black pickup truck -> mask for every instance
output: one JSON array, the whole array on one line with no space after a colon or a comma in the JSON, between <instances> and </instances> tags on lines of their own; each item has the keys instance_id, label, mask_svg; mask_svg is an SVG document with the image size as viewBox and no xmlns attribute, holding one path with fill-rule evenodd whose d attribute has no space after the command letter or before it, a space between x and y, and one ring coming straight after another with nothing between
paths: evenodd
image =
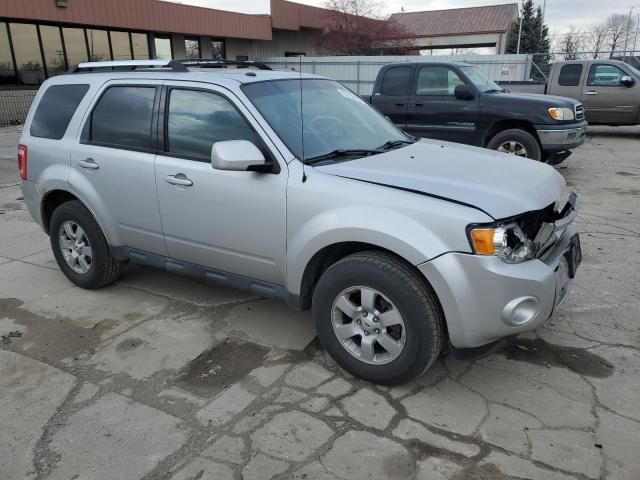
<instances>
[{"instance_id":1,"label":"black pickup truck","mask_svg":"<svg viewBox=\"0 0 640 480\"><path fill-rule=\"evenodd\" d=\"M372 97L363 97L401 128L412 135L469 144L546 162L550 164L558 164L568 157L573 149L584 143L587 124L581 103L569 98L545 95L509 93L485 76L483 72L473 65L455 62L433 62L429 61L385 65L380 71L375 83Z\"/></svg>"}]
</instances>

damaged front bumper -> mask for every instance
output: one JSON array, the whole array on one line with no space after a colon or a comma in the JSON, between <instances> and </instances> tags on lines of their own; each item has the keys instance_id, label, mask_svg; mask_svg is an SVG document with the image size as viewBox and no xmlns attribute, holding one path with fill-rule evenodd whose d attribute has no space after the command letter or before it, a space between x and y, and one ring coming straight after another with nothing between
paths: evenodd
<instances>
[{"instance_id":1,"label":"damaged front bumper","mask_svg":"<svg viewBox=\"0 0 640 480\"><path fill-rule=\"evenodd\" d=\"M535 329L549 318L566 297L582 257L579 237L572 223L576 215L575 202L563 212L560 218L551 224L545 223L540 227L538 254L536 258L516 264L508 264L496 257L452 252L418 266L423 275L428 279L439 299L445 316L450 342L457 349L477 348L507 337Z\"/></svg>"}]
</instances>

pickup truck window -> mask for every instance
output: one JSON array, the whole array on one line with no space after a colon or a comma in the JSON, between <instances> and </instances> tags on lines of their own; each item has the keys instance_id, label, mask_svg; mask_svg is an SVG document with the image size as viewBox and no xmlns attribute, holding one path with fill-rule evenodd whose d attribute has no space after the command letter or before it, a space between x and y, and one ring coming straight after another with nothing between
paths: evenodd
<instances>
[{"instance_id":1,"label":"pickup truck window","mask_svg":"<svg viewBox=\"0 0 640 480\"><path fill-rule=\"evenodd\" d=\"M392 67L387 70L383 79L381 89L382 95L395 96L406 96L408 93L410 79L412 71L411 67Z\"/></svg>"},{"instance_id":2,"label":"pickup truck window","mask_svg":"<svg viewBox=\"0 0 640 480\"><path fill-rule=\"evenodd\" d=\"M483 72L476 67L472 66L464 66L460 68L464 73L480 92L502 92L505 90L493 81L488 78Z\"/></svg>"},{"instance_id":3,"label":"pickup truck window","mask_svg":"<svg viewBox=\"0 0 640 480\"><path fill-rule=\"evenodd\" d=\"M418 96L453 96L456 86L465 82L450 67L436 66L427 66L421 68L419 74L415 94Z\"/></svg>"},{"instance_id":4,"label":"pickup truck window","mask_svg":"<svg viewBox=\"0 0 640 480\"><path fill-rule=\"evenodd\" d=\"M579 86L581 77L582 76L583 66L582 64L568 64L563 66L560 72L559 77L558 83L562 86Z\"/></svg>"},{"instance_id":5,"label":"pickup truck window","mask_svg":"<svg viewBox=\"0 0 640 480\"><path fill-rule=\"evenodd\" d=\"M628 74L614 65L597 64L593 64L590 69L588 79L588 86L605 86L603 87L612 86L617 87L621 86L620 80L624 76Z\"/></svg>"}]
</instances>

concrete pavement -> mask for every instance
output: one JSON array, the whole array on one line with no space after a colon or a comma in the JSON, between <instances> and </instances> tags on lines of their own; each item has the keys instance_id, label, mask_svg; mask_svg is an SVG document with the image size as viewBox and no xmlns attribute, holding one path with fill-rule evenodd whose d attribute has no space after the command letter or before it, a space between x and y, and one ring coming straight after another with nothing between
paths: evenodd
<instances>
[{"instance_id":1,"label":"concrete pavement","mask_svg":"<svg viewBox=\"0 0 640 480\"><path fill-rule=\"evenodd\" d=\"M579 224L585 258L572 293L549 323L504 352L471 363L444 358L416 382L391 389L360 382L341 371L317 345L309 313L292 312L280 304L143 267L130 266L116 285L92 293L72 286L57 269L47 238L28 216L19 191L15 156L18 128L0 129L0 334L8 337L0 346L0 477L4 480L45 479L83 480L194 479L509 479L640 479L640 278L638 258L640 251L640 128L593 128L587 143L559 169L583 201Z\"/></svg>"}]
</instances>

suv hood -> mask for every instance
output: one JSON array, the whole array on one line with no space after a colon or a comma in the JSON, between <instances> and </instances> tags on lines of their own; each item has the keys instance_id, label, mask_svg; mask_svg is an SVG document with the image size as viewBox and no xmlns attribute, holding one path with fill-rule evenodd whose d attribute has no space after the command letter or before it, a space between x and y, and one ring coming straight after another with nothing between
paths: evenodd
<instances>
[{"instance_id":1,"label":"suv hood","mask_svg":"<svg viewBox=\"0 0 640 480\"><path fill-rule=\"evenodd\" d=\"M321 172L342 177L415 192L466 205L483 211L495 219L503 219L531 211L543 209L560 198L565 190L565 180L554 168L538 162L480 148L445 142L423 139L415 144L385 153L364 158L314 167Z\"/></svg>"}]
</instances>

